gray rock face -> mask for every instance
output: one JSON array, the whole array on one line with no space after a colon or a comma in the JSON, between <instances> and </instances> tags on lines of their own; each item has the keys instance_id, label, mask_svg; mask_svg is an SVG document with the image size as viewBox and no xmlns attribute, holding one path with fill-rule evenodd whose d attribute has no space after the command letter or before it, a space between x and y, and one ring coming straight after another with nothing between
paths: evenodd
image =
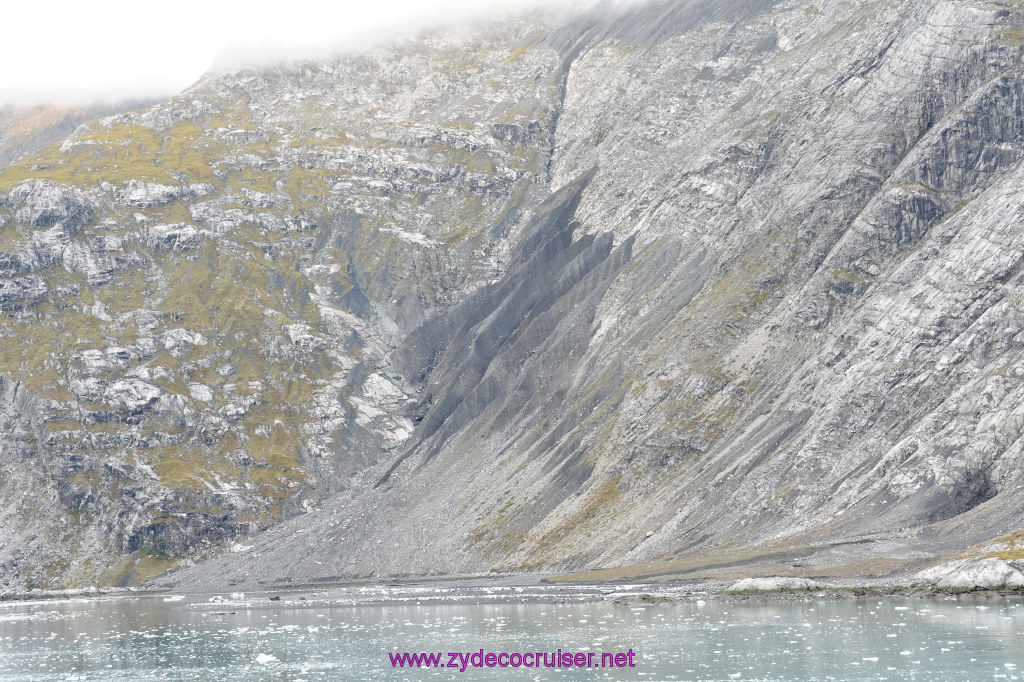
<instances>
[{"instance_id":1,"label":"gray rock face","mask_svg":"<svg viewBox=\"0 0 1024 682\"><path fill-rule=\"evenodd\" d=\"M0 306L5 310L14 310L39 301L45 296L47 289L45 282L39 276L26 276L6 279L0 282Z\"/></svg>"},{"instance_id":2,"label":"gray rock face","mask_svg":"<svg viewBox=\"0 0 1024 682\"><path fill-rule=\"evenodd\" d=\"M19 222L38 228L61 227L66 233L73 233L85 225L92 219L93 210L83 193L72 188L43 181L29 181L19 185L8 194L8 201L15 212L14 217Z\"/></svg>"},{"instance_id":3,"label":"gray rock face","mask_svg":"<svg viewBox=\"0 0 1024 682\"><path fill-rule=\"evenodd\" d=\"M94 184L72 187L45 179L11 180L2 205L5 339L55 320L82 340L75 348L5 360L10 378L37 393L46 414L10 413L0 489L12 548L39 528L60 529L60 518L19 504L15 489L37 481L97 537L115 536L111 550L92 539L75 551L113 561L144 546L185 557L269 525L237 551L174 574L180 584L478 571L674 565L694 554L811 552L819 562L945 553L1023 526L1024 330L1022 319L1024 100L1020 7L959 0L896 3L659 2L574 16L493 24L470 38L435 35L323 63L211 75L177 100L88 126L65 142L57 160ZM87 174L119 135L143 150L174 150L177 174L100 178ZM22 550L0 549L12 585L29 573ZM54 554L71 540L36 541Z\"/></svg>"},{"instance_id":4,"label":"gray rock face","mask_svg":"<svg viewBox=\"0 0 1024 682\"><path fill-rule=\"evenodd\" d=\"M1015 296L1019 287L1021 151L1021 71L1017 9L952 2L807 7L654 2L608 21L598 15L567 23L544 39L564 55L565 89L558 115L551 172L555 221L541 213L508 243L504 276L411 332L390 358L395 369L420 391L413 435L371 491L346 494L306 518L270 531L247 558L227 557L179 576L183 582L226 576L241 580L522 568L567 569L674 561L696 548L815 546L833 562L843 547L903 546L908 553L944 551L1021 526L1018 396ZM298 528L323 540L325 551L294 559ZM424 538L433 551L422 554L407 538Z\"/></svg>"},{"instance_id":5,"label":"gray rock face","mask_svg":"<svg viewBox=\"0 0 1024 682\"><path fill-rule=\"evenodd\" d=\"M126 182L116 193L117 199L122 203L139 208L149 208L163 206L179 200L195 201L205 196L213 191L213 187L207 183L195 183L185 186L174 186L132 179Z\"/></svg>"},{"instance_id":6,"label":"gray rock face","mask_svg":"<svg viewBox=\"0 0 1024 682\"><path fill-rule=\"evenodd\" d=\"M523 240L510 257L508 275L476 291L447 313L422 324L391 356L393 367L406 378L417 383L429 376L421 395L415 441L405 452L420 454L424 463L436 455L455 434L484 418L496 429L506 429L563 390L591 337L596 306L609 283L629 261L632 239L613 251L612 234L588 235L573 241L573 232L579 225L571 220L592 171L561 189L539 209L525 231ZM397 459L389 471L401 466L403 458ZM544 362L534 364L534 356Z\"/></svg>"},{"instance_id":7,"label":"gray rock face","mask_svg":"<svg viewBox=\"0 0 1024 682\"><path fill-rule=\"evenodd\" d=\"M993 589L1004 588L1024 588L1024 560L1004 560L996 558L985 559L966 559L945 563L920 572L915 576L915 580L940 588L968 589L983 588Z\"/></svg>"},{"instance_id":8,"label":"gray rock face","mask_svg":"<svg viewBox=\"0 0 1024 682\"><path fill-rule=\"evenodd\" d=\"M146 245L155 250L170 250L174 251L191 249L197 246L200 238L201 232L194 227L184 223L177 223L168 225L155 225L149 228L146 235Z\"/></svg>"},{"instance_id":9,"label":"gray rock face","mask_svg":"<svg viewBox=\"0 0 1024 682\"><path fill-rule=\"evenodd\" d=\"M813 581L808 579L787 577L769 577L767 578L749 578L738 581L729 587L729 591L769 591L792 590L808 590L815 589L818 585Z\"/></svg>"}]
</instances>

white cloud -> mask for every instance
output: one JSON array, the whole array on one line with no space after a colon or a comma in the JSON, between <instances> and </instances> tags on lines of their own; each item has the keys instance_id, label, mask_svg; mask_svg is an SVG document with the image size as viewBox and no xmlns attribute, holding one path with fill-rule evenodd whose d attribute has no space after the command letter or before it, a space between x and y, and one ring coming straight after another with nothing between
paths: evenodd
<instances>
[{"instance_id":1,"label":"white cloud","mask_svg":"<svg viewBox=\"0 0 1024 682\"><path fill-rule=\"evenodd\" d=\"M167 96L179 92L200 78L217 60L237 61L239 55L271 59L335 52L372 41L409 33L420 27L532 6L551 5L540 0L415 0L373 0L324 2L311 0L254 0L247 2L208 0L174 0L156 3L120 0L63 2L22 1L8 3L4 10L4 35L0 40L0 105L37 103L83 104L127 98ZM561 4L588 6L588 0L561 0Z\"/></svg>"}]
</instances>

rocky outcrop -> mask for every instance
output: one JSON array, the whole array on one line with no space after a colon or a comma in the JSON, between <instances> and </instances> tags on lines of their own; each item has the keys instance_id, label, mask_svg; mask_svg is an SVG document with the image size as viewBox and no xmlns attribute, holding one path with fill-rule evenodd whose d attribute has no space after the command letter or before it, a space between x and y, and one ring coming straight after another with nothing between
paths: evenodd
<instances>
[{"instance_id":1,"label":"rocky outcrop","mask_svg":"<svg viewBox=\"0 0 1024 682\"><path fill-rule=\"evenodd\" d=\"M788 577L767 577L765 578L747 578L736 582L729 587L728 591L780 591L811 590L818 587L817 583L809 579Z\"/></svg>"},{"instance_id":2,"label":"rocky outcrop","mask_svg":"<svg viewBox=\"0 0 1024 682\"><path fill-rule=\"evenodd\" d=\"M20 223L39 228L60 227L66 233L73 233L90 222L93 216L93 209L83 192L74 188L43 181L36 180L22 183L8 193L8 203L14 211L14 218Z\"/></svg>"},{"instance_id":3,"label":"rocky outcrop","mask_svg":"<svg viewBox=\"0 0 1024 682\"><path fill-rule=\"evenodd\" d=\"M193 249L198 246L202 232L189 224L183 223L155 225L147 229L145 237L145 242L148 247L157 250L169 250L173 251Z\"/></svg>"},{"instance_id":4,"label":"rocky outcrop","mask_svg":"<svg viewBox=\"0 0 1024 682\"><path fill-rule=\"evenodd\" d=\"M916 574L915 581L942 589L955 589L962 590L979 589L1024 588L1024 560L1005 560L997 558L985 558L983 559L967 559L952 561L927 569Z\"/></svg>"},{"instance_id":5,"label":"rocky outcrop","mask_svg":"<svg viewBox=\"0 0 1024 682\"><path fill-rule=\"evenodd\" d=\"M118 201L137 208L148 208L164 206L178 200L195 201L211 193L214 188L208 183L193 183L189 185L175 186L133 179L125 182L122 187L115 192Z\"/></svg>"},{"instance_id":6,"label":"rocky outcrop","mask_svg":"<svg viewBox=\"0 0 1024 682\"><path fill-rule=\"evenodd\" d=\"M0 308L6 311L13 311L39 302L45 297L47 290L45 281L37 276L26 276L6 279L0 282Z\"/></svg>"}]
</instances>

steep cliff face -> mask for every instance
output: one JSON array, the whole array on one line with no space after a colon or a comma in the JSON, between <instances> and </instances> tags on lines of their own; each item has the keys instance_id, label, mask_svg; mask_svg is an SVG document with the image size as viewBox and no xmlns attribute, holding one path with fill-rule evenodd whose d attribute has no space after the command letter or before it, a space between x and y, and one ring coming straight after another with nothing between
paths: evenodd
<instances>
[{"instance_id":1,"label":"steep cliff face","mask_svg":"<svg viewBox=\"0 0 1024 682\"><path fill-rule=\"evenodd\" d=\"M184 94L161 105L84 125L55 148L0 172L0 309L0 369L6 389L0 469L0 574L13 586L137 581L189 557L307 509L318 500L357 484L360 473L390 456L413 432L405 407L417 394L387 363L391 349L432 310L444 308L499 272L502 241L547 194L554 119L562 84L558 52L535 47L545 26L533 21L484 27L478 35L434 35L334 61L210 75Z\"/></svg>"},{"instance_id":2,"label":"steep cliff face","mask_svg":"<svg viewBox=\"0 0 1024 682\"><path fill-rule=\"evenodd\" d=\"M668 570L695 553L723 557L798 551L821 567L849 560L842 547L860 547L861 557L925 557L1024 527L1020 438L1024 423L1021 294L1024 101L1022 17L1018 5L958 1L901 3L663 2L556 22L512 22L460 37L440 35L323 64L213 75L168 104L82 128L59 149L3 172L4 354L3 558L9 583L141 579L196 553L291 517L218 559L175 574L174 581L292 579L525 568L562 570L633 565ZM72 568L27 557L68 555Z\"/></svg>"}]
</instances>

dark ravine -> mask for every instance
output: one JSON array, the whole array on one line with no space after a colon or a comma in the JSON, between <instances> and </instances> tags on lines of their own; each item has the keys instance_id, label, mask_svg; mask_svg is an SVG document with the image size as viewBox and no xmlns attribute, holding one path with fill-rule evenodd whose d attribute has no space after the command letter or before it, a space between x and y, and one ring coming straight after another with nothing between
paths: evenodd
<instances>
[{"instance_id":1,"label":"dark ravine","mask_svg":"<svg viewBox=\"0 0 1024 682\"><path fill-rule=\"evenodd\" d=\"M0 578L5 589L145 582L180 589L497 572L683 578L704 566L767 575L853 580L908 575L1024 526L1024 316L1024 202L1024 20L1019 5L964 0L790 3L681 0L489 24L471 36L434 34L330 61L209 75L177 99L82 127L59 147L0 173L3 424L0 478ZM1019 546L1006 543L972 558L1015 562ZM47 504L21 496L31 486Z\"/></svg>"}]
</instances>

